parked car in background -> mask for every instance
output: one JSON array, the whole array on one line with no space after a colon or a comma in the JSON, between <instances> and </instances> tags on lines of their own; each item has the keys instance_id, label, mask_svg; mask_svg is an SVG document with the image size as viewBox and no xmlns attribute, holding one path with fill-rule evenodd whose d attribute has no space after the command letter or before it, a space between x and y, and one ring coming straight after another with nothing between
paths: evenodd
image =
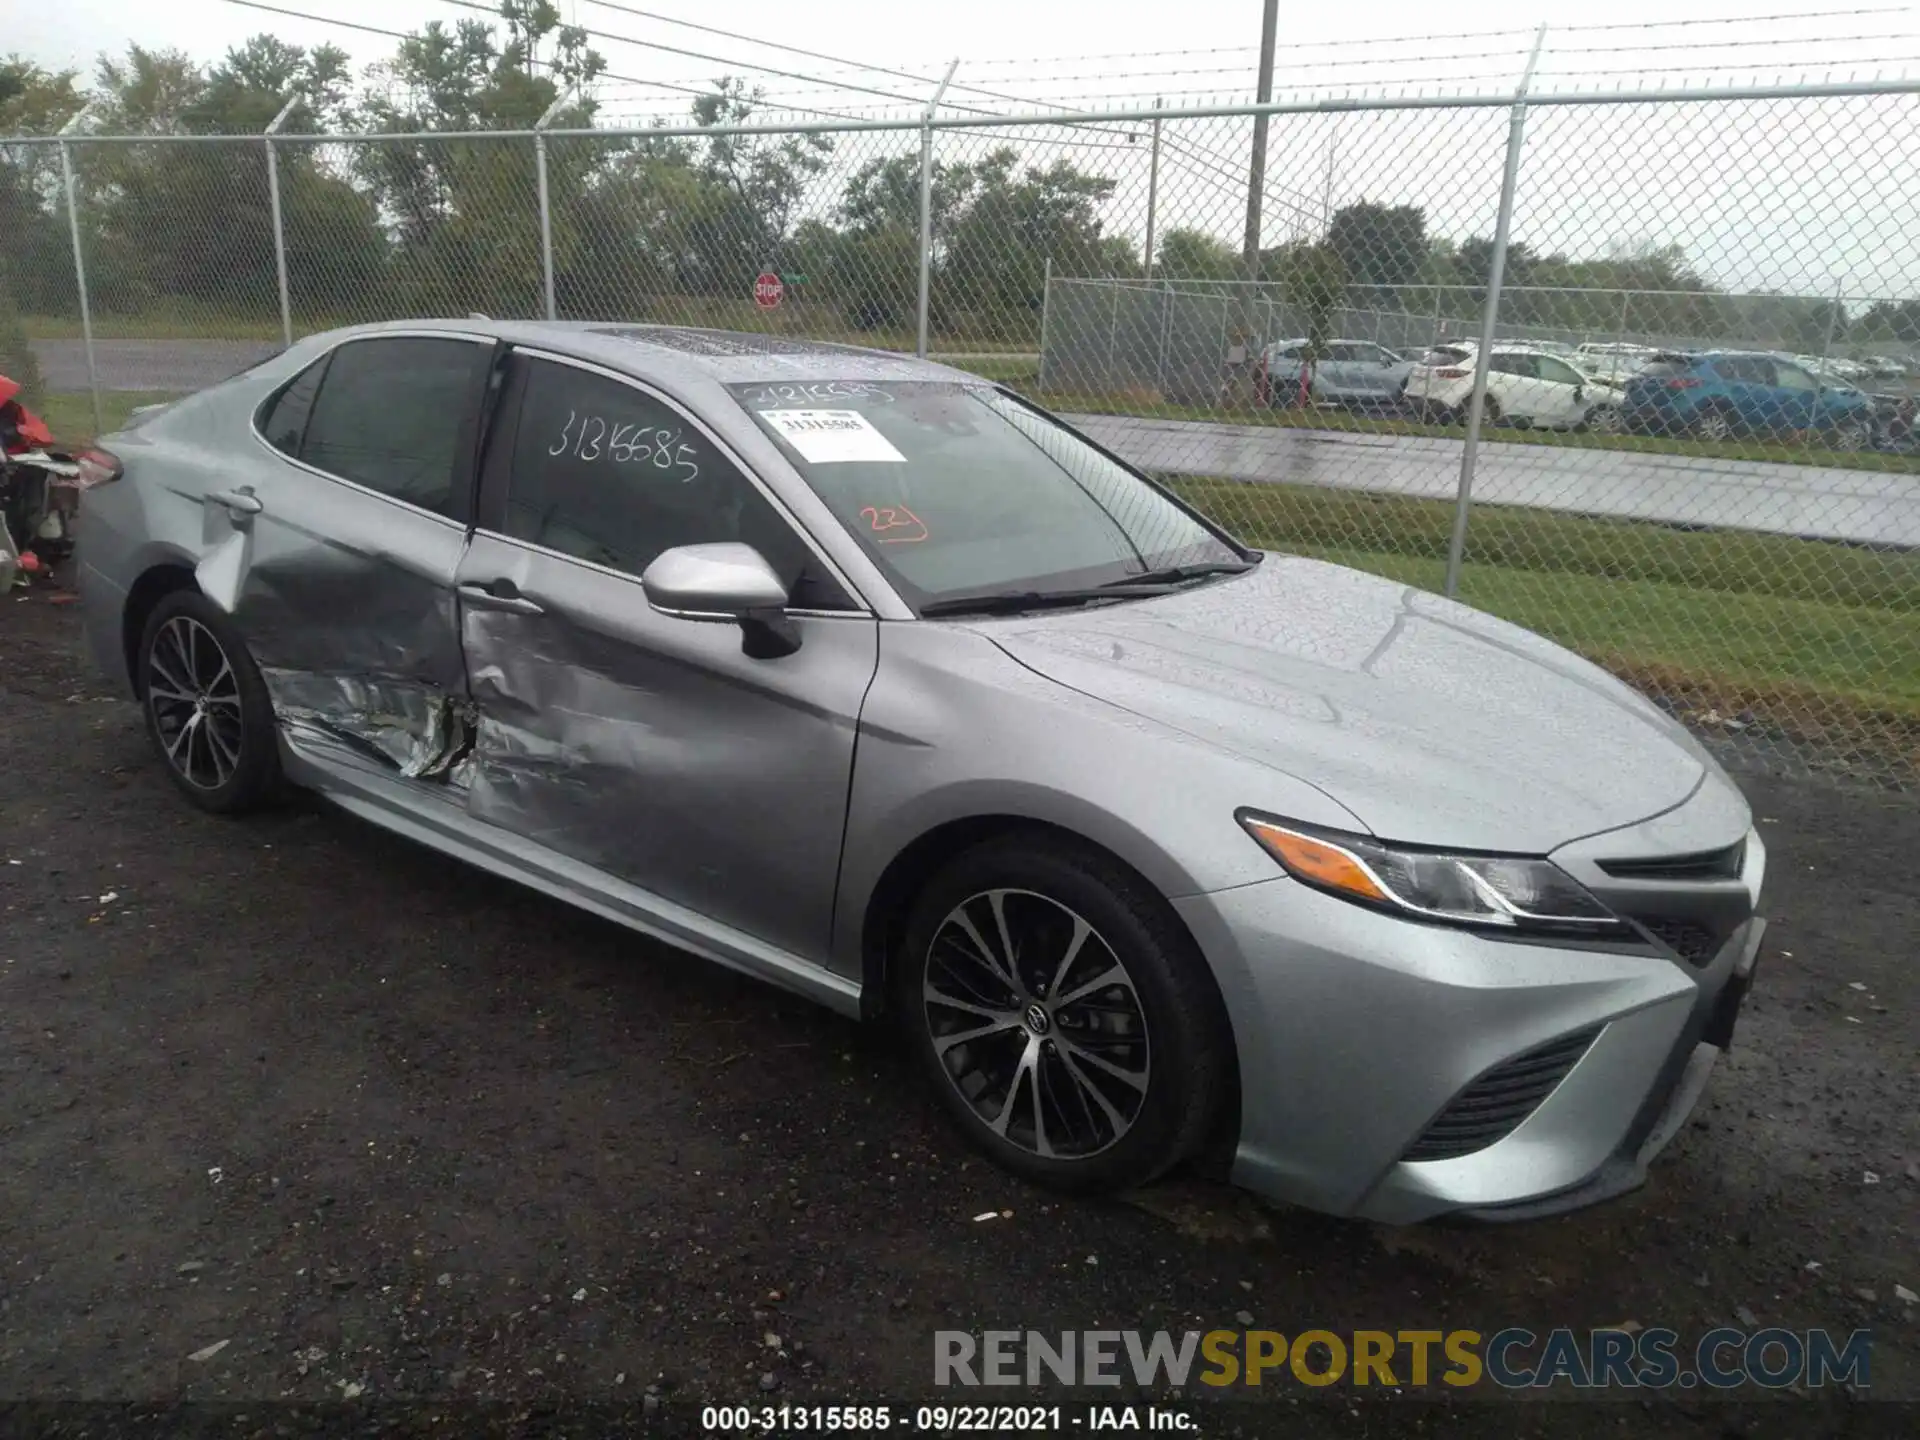
<instances>
[{"instance_id":1,"label":"parked car in background","mask_svg":"<svg viewBox=\"0 0 1920 1440\"><path fill-rule=\"evenodd\" d=\"M1912 389L1903 381L1885 379L1872 372L1855 379L1848 379L1834 367L1817 365L1810 368L1820 382L1836 392L1852 392L1872 408L1875 442L1910 438L1917 400Z\"/></svg>"},{"instance_id":2,"label":"parked car in background","mask_svg":"<svg viewBox=\"0 0 1920 1440\"><path fill-rule=\"evenodd\" d=\"M1626 383L1622 411L1627 427L1636 432L1719 441L1736 435L1783 436L1805 431L1837 449L1862 450L1874 443L1878 426L1875 403L1856 387L1824 383L1813 371L1783 356L1755 351L1710 351L1694 353L1662 352Z\"/></svg>"},{"instance_id":3,"label":"parked car in background","mask_svg":"<svg viewBox=\"0 0 1920 1440\"><path fill-rule=\"evenodd\" d=\"M1489 424L1510 423L1521 428L1619 430L1621 391L1580 370L1566 360L1532 346L1497 345L1490 351L1484 421ZM1462 341L1437 347L1409 373L1404 400L1424 418L1444 423L1463 419L1472 392L1476 345Z\"/></svg>"},{"instance_id":4,"label":"parked car in background","mask_svg":"<svg viewBox=\"0 0 1920 1440\"><path fill-rule=\"evenodd\" d=\"M1621 342L1597 342L1581 344L1571 359L1582 371L1607 384L1621 386L1643 366L1657 351L1652 347Z\"/></svg>"},{"instance_id":5,"label":"parked car in background","mask_svg":"<svg viewBox=\"0 0 1920 1440\"><path fill-rule=\"evenodd\" d=\"M1300 403L1304 397L1309 403L1385 409L1394 406L1414 363L1386 347L1368 341L1340 339L1327 342L1324 354L1312 364L1310 380L1303 384L1302 372L1309 343L1303 338L1272 344L1265 353L1264 382L1267 404L1278 406Z\"/></svg>"},{"instance_id":6,"label":"parked car in background","mask_svg":"<svg viewBox=\"0 0 1920 1440\"><path fill-rule=\"evenodd\" d=\"M105 672L140 704L156 757L186 800L210 812L244 811L294 782L366 820L676 946L645 964L713 960L896 1031L957 1127L1002 1167L1072 1192L1132 1189L1194 1154L1230 1156L1233 1179L1275 1199L1394 1224L1455 1212L1511 1219L1580 1207L1631 1189L1688 1115L1731 1036L1759 954L1765 846L1738 788L1674 718L1599 667L1515 625L1391 580L1303 556L1251 550L1021 396L940 364L781 337L648 326L496 322L477 317L325 332L102 440L82 500L78 573L88 637ZM779 1022L760 1006L743 1045L773 1045ZM298 876L258 875L261 904ZM845 1134L794 1140L844 1152Z\"/></svg>"}]
</instances>

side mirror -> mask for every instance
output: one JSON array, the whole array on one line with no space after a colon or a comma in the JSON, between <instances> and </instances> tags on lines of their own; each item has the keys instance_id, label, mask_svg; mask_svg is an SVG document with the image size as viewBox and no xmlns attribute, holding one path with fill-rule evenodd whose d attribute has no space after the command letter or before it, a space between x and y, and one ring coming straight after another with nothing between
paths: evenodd
<instances>
[{"instance_id":1,"label":"side mirror","mask_svg":"<svg viewBox=\"0 0 1920 1440\"><path fill-rule=\"evenodd\" d=\"M658 613L692 621L739 624L743 632L743 651L753 658L778 658L799 649L800 633L784 612L789 598L787 589L765 559L750 545L730 542L674 547L663 552L646 567L640 580L649 605Z\"/></svg>"},{"instance_id":2,"label":"side mirror","mask_svg":"<svg viewBox=\"0 0 1920 1440\"><path fill-rule=\"evenodd\" d=\"M1576 402L1584 400L1584 384L1577 384L1573 393L1573 397Z\"/></svg>"}]
</instances>

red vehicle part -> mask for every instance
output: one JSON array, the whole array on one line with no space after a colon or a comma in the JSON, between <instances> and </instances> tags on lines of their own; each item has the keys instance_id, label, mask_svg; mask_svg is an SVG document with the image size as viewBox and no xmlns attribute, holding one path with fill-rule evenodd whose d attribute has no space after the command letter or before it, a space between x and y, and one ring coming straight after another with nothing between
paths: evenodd
<instances>
[{"instance_id":1,"label":"red vehicle part","mask_svg":"<svg viewBox=\"0 0 1920 1440\"><path fill-rule=\"evenodd\" d=\"M4 435L4 445L7 453L17 453L53 445L54 435L41 419L17 400L21 386L10 378L0 374L0 435Z\"/></svg>"}]
</instances>

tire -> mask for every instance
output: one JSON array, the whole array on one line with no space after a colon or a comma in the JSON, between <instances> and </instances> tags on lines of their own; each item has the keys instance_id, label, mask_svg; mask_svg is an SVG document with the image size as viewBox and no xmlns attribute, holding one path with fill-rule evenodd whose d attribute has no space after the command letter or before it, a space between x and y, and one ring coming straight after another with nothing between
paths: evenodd
<instances>
[{"instance_id":1,"label":"tire","mask_svg":"<svg viewBox=\"0 0 1920 1440\"><path fill-rule=\"evenodd\" d=\"M1692 437L1698 440L1717 443L1729 440L1732 436L1732 425L1728 416L1716 407L1700 412L1691 425Z\"/></svg>"},{"instance_id":2,"label":"tire","mask_svg":"<svg viewBox=\"0 0 1920 1440\"><path fill-rule=\"evenodd\" d=\"M1870 427L1864 422L1856 420L1841 421L1828 432L1828 446L1837 451L1860 451L1870 447L1872 439Z\"/></svg>"},{"instance_id":3,"label":"tire","mask_svg":"<svg viewBox=\"0 0 1920 1440\"><path fill-rule=\"evenodd\" d=\"M136 676L147 732L172 780L195 805L214 813L235 814L259 807L277 796L282 784L274 713L265 685L238 631L227 615L197 590L179 590L162 597L149 616L140 643Z\"/></svg>"},{"instance_id":4,"label":"tire","mask_svg":"<svg viewBox=\"0 0 1920 1440\"><path fill-rule=\"evenodd\" d=\"M1232 1046L1223 1006L1203 959L1161 897L1118 863L1088 847L1035 835L988 841L958 856L926 885L910 910L901 952L893 958L894 1012L940 1103L971 1142L1003 1167L1036 1183L1071 1193L1095 1193L1143 1185L1190 1155L1203 1143L1229 1092ZM1081 923L1088 928L1059 974L1056 957L1066 957ZM1014 964L1005 967L1003 935L1012 935ZM1117 977L1096 989L1099 976Z\"/></svg>"},{"instance_id":5,"label":"tire","mask_svg":"<svg viewBox=\"0 0 1920 1440\"><path fill-rule=\"evenodd\" d=\"M1590 433L1602 435L1618 435L1626 433L1626 426L1620 408L1615 405L1598 405L1589 410L1583 422L1583 428Z\"/></svg>"}]
</instances>

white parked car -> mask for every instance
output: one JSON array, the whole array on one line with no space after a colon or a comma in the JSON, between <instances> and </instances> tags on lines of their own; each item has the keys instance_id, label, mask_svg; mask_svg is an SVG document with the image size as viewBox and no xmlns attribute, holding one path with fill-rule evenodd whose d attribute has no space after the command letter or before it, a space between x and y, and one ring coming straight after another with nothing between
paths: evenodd
<instances>
[{"instance_id":1,"label":"white parked car","mask_svg":"<svg viewBox=\"0 0 1920 1440\"><path fill-rule=\"evenodd\" d=\"M1611 433L1621 429L1620 389L1535 346L1495 345L1490 354L1484 423L1510 423L1519 428L1588 429ZM1464 420L1472 389L1477 344L1460 340L1436 347L1408 374L1405 401L1424 418L1445 421Z\"/></svg>"}]
</instances>

